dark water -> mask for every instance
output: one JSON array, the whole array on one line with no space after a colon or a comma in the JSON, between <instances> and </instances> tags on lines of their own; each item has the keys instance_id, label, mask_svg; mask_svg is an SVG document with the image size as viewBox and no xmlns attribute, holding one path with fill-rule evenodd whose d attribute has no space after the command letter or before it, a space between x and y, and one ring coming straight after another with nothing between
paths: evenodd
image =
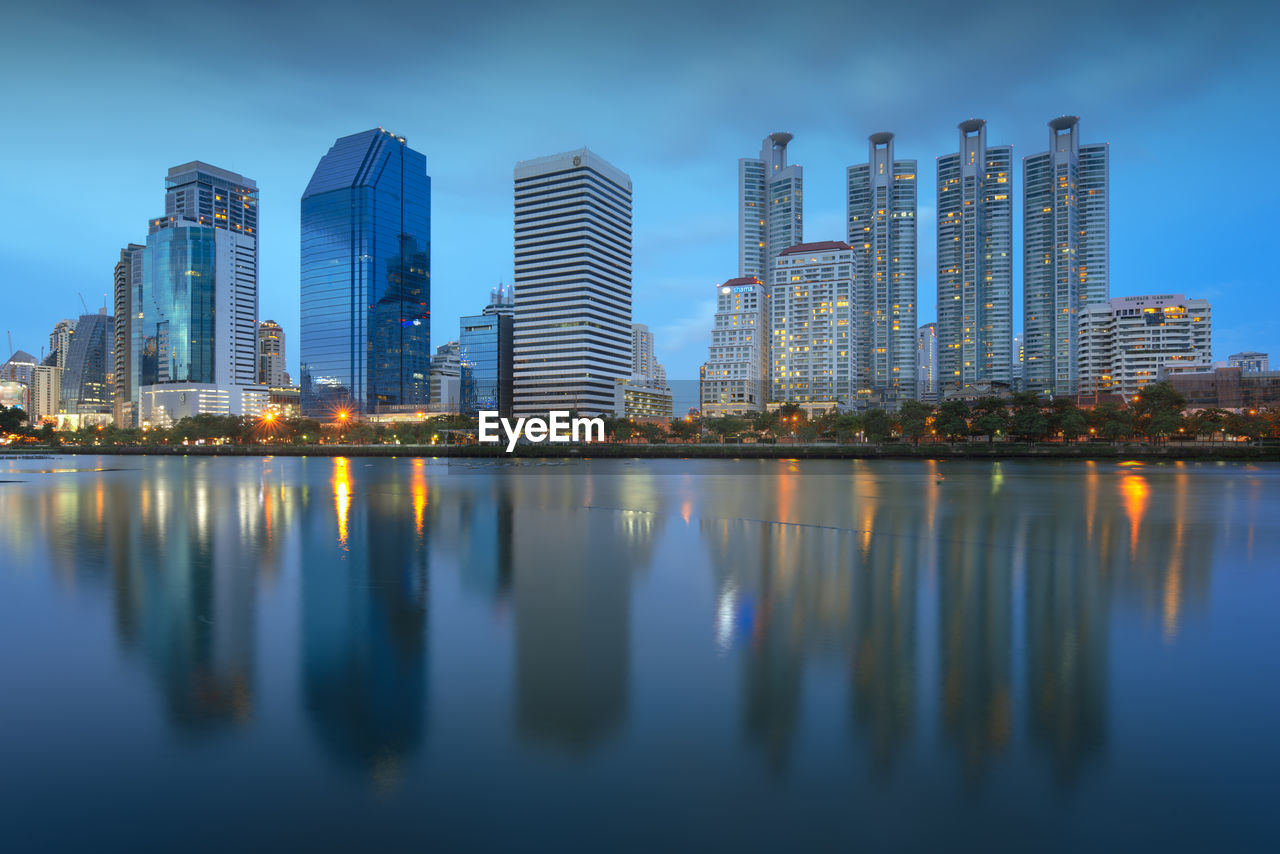
<instances>
[{"instance_id":1,"label":"dark water","mask_svg":"<svg viewBox=\"0 0 1280 854\"><path fill-rule=\"evenodd\" d=\"M1280 466L1017 463L651 462L466 467L421 460L79 458L1 462L0 508L0 850L453 850L464 848L879 850L1278 850L1280 817Z\"/></svg>"}]
</instances>

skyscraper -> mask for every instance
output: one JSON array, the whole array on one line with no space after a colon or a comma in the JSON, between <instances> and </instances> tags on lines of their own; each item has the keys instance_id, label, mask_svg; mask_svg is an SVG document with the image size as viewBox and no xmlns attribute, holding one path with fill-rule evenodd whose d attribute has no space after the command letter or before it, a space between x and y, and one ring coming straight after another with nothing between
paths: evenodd
<instances>
[{"instance_id":1,"label":"skyscraper","mask_svg":"<svg viewBox=\"0 0 1280 854\"><path fill-rule=\"evenodd\" d=\"M959 124L960 151L937 159L937 233L938 379L942 392L961 389L980 381L1010 382L1013 300L1012 263L1012 221L1013 193L1011 145L987 147L985 121L973 118Z\"/></svg>"},{"instance_id":2,"label":"skyscraper","mask_svg":"<svg viewBox=\"0 0 1280 854\"><path fill-rule=\"evenodd\" d=\"M631 370L632 185L629 176L584 147L577 150L517 163L514 169L514 361L514 410L517 415L544 413L552 409L576 410L588 415L613 414L616 380L628 378Z\"/></svg>"},{"instance_id":3,"label":"skyscraper","mask_svg":"<svg viewBox=\"0 0 1280 854\"><path fill-rule=\"evenodd\" d=\"M57 322L50 334L49 345L49 355L50 359L47 363L61 370L65 369L67 359L71 349L71 341L76 328L76 321L68 318Z\"/></svg>"},{"instance_id":4,"label":"skyscraper","mask_svg":"<svg viewBox=\"0 0 1280 854\"><path fill-rule=\"evenodd\" d=\"M915 393L917 264L916 189L917 161L894 159L894 134L883 132L869 136L869 162L847 167L847 212L849 243L856 256L855 307L857 390L861 403L896 408L898 400Z\"/></svg>"},{"instance_id":5,"label":"skyscraper","mask_svg":"<svg viewBox=\"0 0 1280 854\"><path fill-rule=\"evenodd\" d=\"M1080 145L1077 116L1065 116L1049 121L1051 150L1024 158L1024 389L1043 395L1072 395L1078 391L1078 347L1080 312L1086 305L1102 303L1109 299L1108 144Z\"/></svg>"},{"instance_id":6,"label":"skyscraper","mask_svg":"<svg viewBox=\"0 0 1280 854\"><path fill-rule=\"evenodd\" d=\"M273 388L281 388L289 385L286 370L285 337L282 327L273 320L264 320L258 325L257 334L258 358L258 383Z\"/></svg>"},{"instance_id":7,"label":"skyscraper","mask_svg":"<svg viewBox=\"0 0 1280 854\"><path fill-rule=\"evenodd\" d=\"M378 128L338 139L319 163L301 200L301 324L300 334L301 412L322 418L346 408L365 413L423 406L429 401L430 253L430 184L424 155L408 147L404 138Z\"/></svg>"},{"instance_id":8,"label":"skyscraper","mask_svg":"<svg viewBox=\"0 0 1280 854\"><path fill-rule=\"evenodd\" d=\"M772 338L772 401L797 403L827 410L852 406L857 394L856 376L854 291L857 269L854 252L845 242L829 241L797 245L784 250L776 259L770 303ZM913 346L911 376L914 382L914 350Z\"/></svg>"},{"instance_id":9,"label":"skyscraper","mask_svg":"<svg viewBox=\"0 0 1280 854\"><path fill-rule=\"evenodd\" d=\"M939 387L939 346L937 324L931 323L919 327L917 334L917 378L915 398L920 401L937 404L940 400Z\"/></svg>"},{"instance_id":10,"label":"skyscraper","mask_svg":"<svg viewBox=\"0 0 1280 854\"><path fill-rule=\"evenodd\" d=\"M765 281L772 273L773 260L784 249L803 242L803 170L801 166L787 164L787 145L793 138L793 134L778 132L764 138L759 158L739 158L739 277L754 277Z\"/></svg>"},{"instance_id":11,"label":"skyscraper","mask_svg":"<svg viewBox=\"0 0 1280 854\"><path fill-rule=\"evenodd\" d=\"M112 349L113 353L113 416L115 424L122 427L137 427L133 381L134 376L133 339L134 305L140 305L144 245L131 243L120 250L120 260L115 264L113 280L113 296L114 316Z\"/></svg>"},{"instance_id":12,"label":"skyscraper","mask_svg":"<svg viewBox=\"0 0 1280 854\"><path fill-rule=\"evenodd\" d=\"M103 308L99 313L82 315L76 323L65 358L58 359L63 368L60 386L60 411L73 414L110 414L113 410L113 367L114 319Z\"/></svg>"},{"instance_id":13,"label":"skyscraper","mask_svg":"<svg viewBox=\"0 0 1280 854\"><path fill-rule=\"evenodd\" d=\"M648 326L644 324L632 324L632 360L630 384L651 388L666 388L666 371L655 356L654 337Z\"/></svg>"},{"instance_id":14,"label":"skyscraper","mask_svg":"<svg viewBox=\"0 0 1280 854\"><path fill-rule=\"evenodd\" d=\"M769 308L768 289L760 279L753 277L738 277L717 285L717 307L707 362L702 366L700 381L700 412L711 417L764 410L770 394L769 363Z\"/></svg>"},{"instance_id":15,"label":"skyscraper","mask_svg":"<svg viewBox=\"0 0 1280 854\"><path fill-rule=\"evenodd\" d=\"M500 287L491 291L490 302L479 316L463 316L460 320L459 349L463 382L462 393L462 413L473 415L482 410L498 411L501 417L510 417L512 404L513 334L513 307L507 289Z\"/></svg>"},{"instance_id":16,"label":"skyscraper","mask_svg":"<svg viewBox=\"0 0 1280 854\"><path fill-rule=\"evenodd\" d=\"M253 414L266 404L266 391L257 386L256 333L258 302L258 190L255 181L235 173L197 161L171 168L166 179L166 215L151 220L146 245L129 259L129 276L137 281L133 267L141 258L141 281L131 296L129 383L135 421L161 423L200 413Z\"/></svg>"}]
</instances>

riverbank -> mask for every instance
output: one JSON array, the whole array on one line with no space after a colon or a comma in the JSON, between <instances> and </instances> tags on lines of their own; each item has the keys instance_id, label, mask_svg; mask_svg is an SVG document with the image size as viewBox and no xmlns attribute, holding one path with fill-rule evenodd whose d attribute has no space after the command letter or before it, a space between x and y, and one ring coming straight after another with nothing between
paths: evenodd
<instances>
[{"instance_id":1,"label":"riverbank","mask_svg":"<svg viewBox=\"0 0 1280 854\"><path fill-rule=\"evenodd\" d=\"M1150 445L1139 443L1028 444L1024 443L924 443L918 446L894 442L878 444L846 444L824 443L800 444L665 444L599 443L588 445L523 444L508 455L503 447L492 445L301 445L81 446L6 448L5 455L46 456L53 454L113 455L220 456L419 457L497 459L521 458L684 459L1046 459L1246 461L1280 461L1280 446L1184 444Z\"/></svg>"}]
</instances>

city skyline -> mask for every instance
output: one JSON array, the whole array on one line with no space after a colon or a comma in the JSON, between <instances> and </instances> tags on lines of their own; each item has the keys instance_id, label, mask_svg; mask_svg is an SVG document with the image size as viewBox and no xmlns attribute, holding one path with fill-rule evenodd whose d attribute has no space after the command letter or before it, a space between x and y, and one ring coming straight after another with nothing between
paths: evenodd
<instances>
[{"instance_id":1,"label":"city skyline","mask_svg":"<svg viewBox=\"0 0 1280 854\"><path fill-rule=\"evenodd\" d=\"M1111 144L1111 296L1186 292L1215 304L1215 359L1237 351L1274 349L1266 317L1280 305L1267 264L1264 200L1251 189L1275 171L1264 145L1275 119L1256 104L1277 64L1264 50L1265 26L1237 27L1244 5L1210 16L1188 6L1167 7L1158 21L1115 8L1101 13L1108 24L1073 66L1048 68L1032 46L1013 44L1004 62L1019 84L996 94L946 80L927 48L930 28L877 45L854 45L823 60L797 55L788 81L765 80L739 94L732 76L715 67L744 25L696 10L678 35L619 11L604 21L627 24L677 53L665 68L652 60L631 64L632 95L617 99L612 67L581 92L586 104L560 103L556 93L597 55L598 45L573 60L555 60L537 44L506 53L520 27L544 28L513 7L487 33L471 34L435 59L399 60L412 70L435 73L426 87L367 86L391 59L363 72L349 65L317 66L323 47L338 36L343 18L313 25L316 45L289 38L284 17L264 12L246 38L250 44L277 44L280 56L257 50L231 76L260 75L264 87L237 112L256 132L216 138L197 126L173 128L152 117L103 111L105 93L128 91L140 67L164 61L170 48L127 29L128 16L81 8L81 29L66 30L50 11L19 10L0 62L12 72L38 48L49 71L6 97L16 124L40 130L0 141L0 155L25 167L11 176L3 253L9 284L38 295L8 317L15 347L37 353L57 319L78 315L78 290L95 310L110 291L110 269L150 215L165 168L197 159L256 177L262 192L261 309L293 335L298 334L297 204L314 164L334 138L380 124L404 136L432 162L437 217L433 225L434 339L447 340L497 281L511 282L510 254L484 248L509 242L511 164L538 154L588 145L632 176L635 184L635 321L648 324L672 379L696 377L714 315L714 287L738 269L733 163L767 133L795 133L790 155L806 166L805 236L818 241L843 235L844 167L864 160L866 136L882 129L895 133L896 157L919 161L922 181L935 181L933 160L955 150L955 124L970 118L985 118L992 140L1012 145L1018 182L1021 158L1042 151L1046 121L1063 114L1081 115L1085 140ZM1225 184L1223 204L1235 217L1207 222L1203 245L1185 246L1175 205L1150 204L1168 195L1167 177L1193 162L1187 150L1164 144L1169 128L1192 124L1231 136L1234 156L1253 165L1257 181ZM45 222L59 193L108 168L114 179L110 201L87 195L80 203L88 219L75 256L64 258ZM917 324L937 318L933 192L924 186L918 206ZM533 59L527 102L508 104L505 79ZM1014 239L1014 333L1022 332L1022 246ZM675 143L654 145L649 128L678 127ZM1241 249L1225 263L1209 247L1225 238ZM1010 7L1010 27L1025 27L1038 12ZM707 56L696 56L690 41L718 30ZM875 91L855 86L855 73L880 70ZM665 82L675 75L692 81L673 102ZM462 21L443 12L440 30L457 34ZM574 24L568 36L588 36L602 24ZM212 108L228 105L232 94L204 94ZM779 24L784 35L804 26L800 15ZM148 83L175 93L187 78ZM824 14L854 17L859 10L824 6ZM147 59L130 57L124 47L143 44ZM291 348L287 370L298 377L297 347ZM304 79L284 70L301 66L316 72ZM1013 231L1021 235L1021 204L1016 204ZM1275 17L1275 10L1256 10L1255 18ZM361 98L338 103L361 86Z\"/></svg>"}]
</instances>

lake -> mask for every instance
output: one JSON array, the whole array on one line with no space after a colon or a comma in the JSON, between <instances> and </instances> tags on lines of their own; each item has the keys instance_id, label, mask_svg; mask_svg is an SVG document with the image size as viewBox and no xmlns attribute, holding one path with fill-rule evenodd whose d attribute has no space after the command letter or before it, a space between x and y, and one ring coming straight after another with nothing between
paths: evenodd
<instances>
[{"instance_id":1,"label":"lake","mask_svg":"<svg viewBox=\"0 0 1280 854\"><path fill-rule=\"evenodd\" d=\"M835 461L451 461L425 459L99 457L0 460L0 841L6 851L511 848L861 850L1276 850L1280 844L1280 466L1200 463Z\"/></svg>"}]
</instances>

